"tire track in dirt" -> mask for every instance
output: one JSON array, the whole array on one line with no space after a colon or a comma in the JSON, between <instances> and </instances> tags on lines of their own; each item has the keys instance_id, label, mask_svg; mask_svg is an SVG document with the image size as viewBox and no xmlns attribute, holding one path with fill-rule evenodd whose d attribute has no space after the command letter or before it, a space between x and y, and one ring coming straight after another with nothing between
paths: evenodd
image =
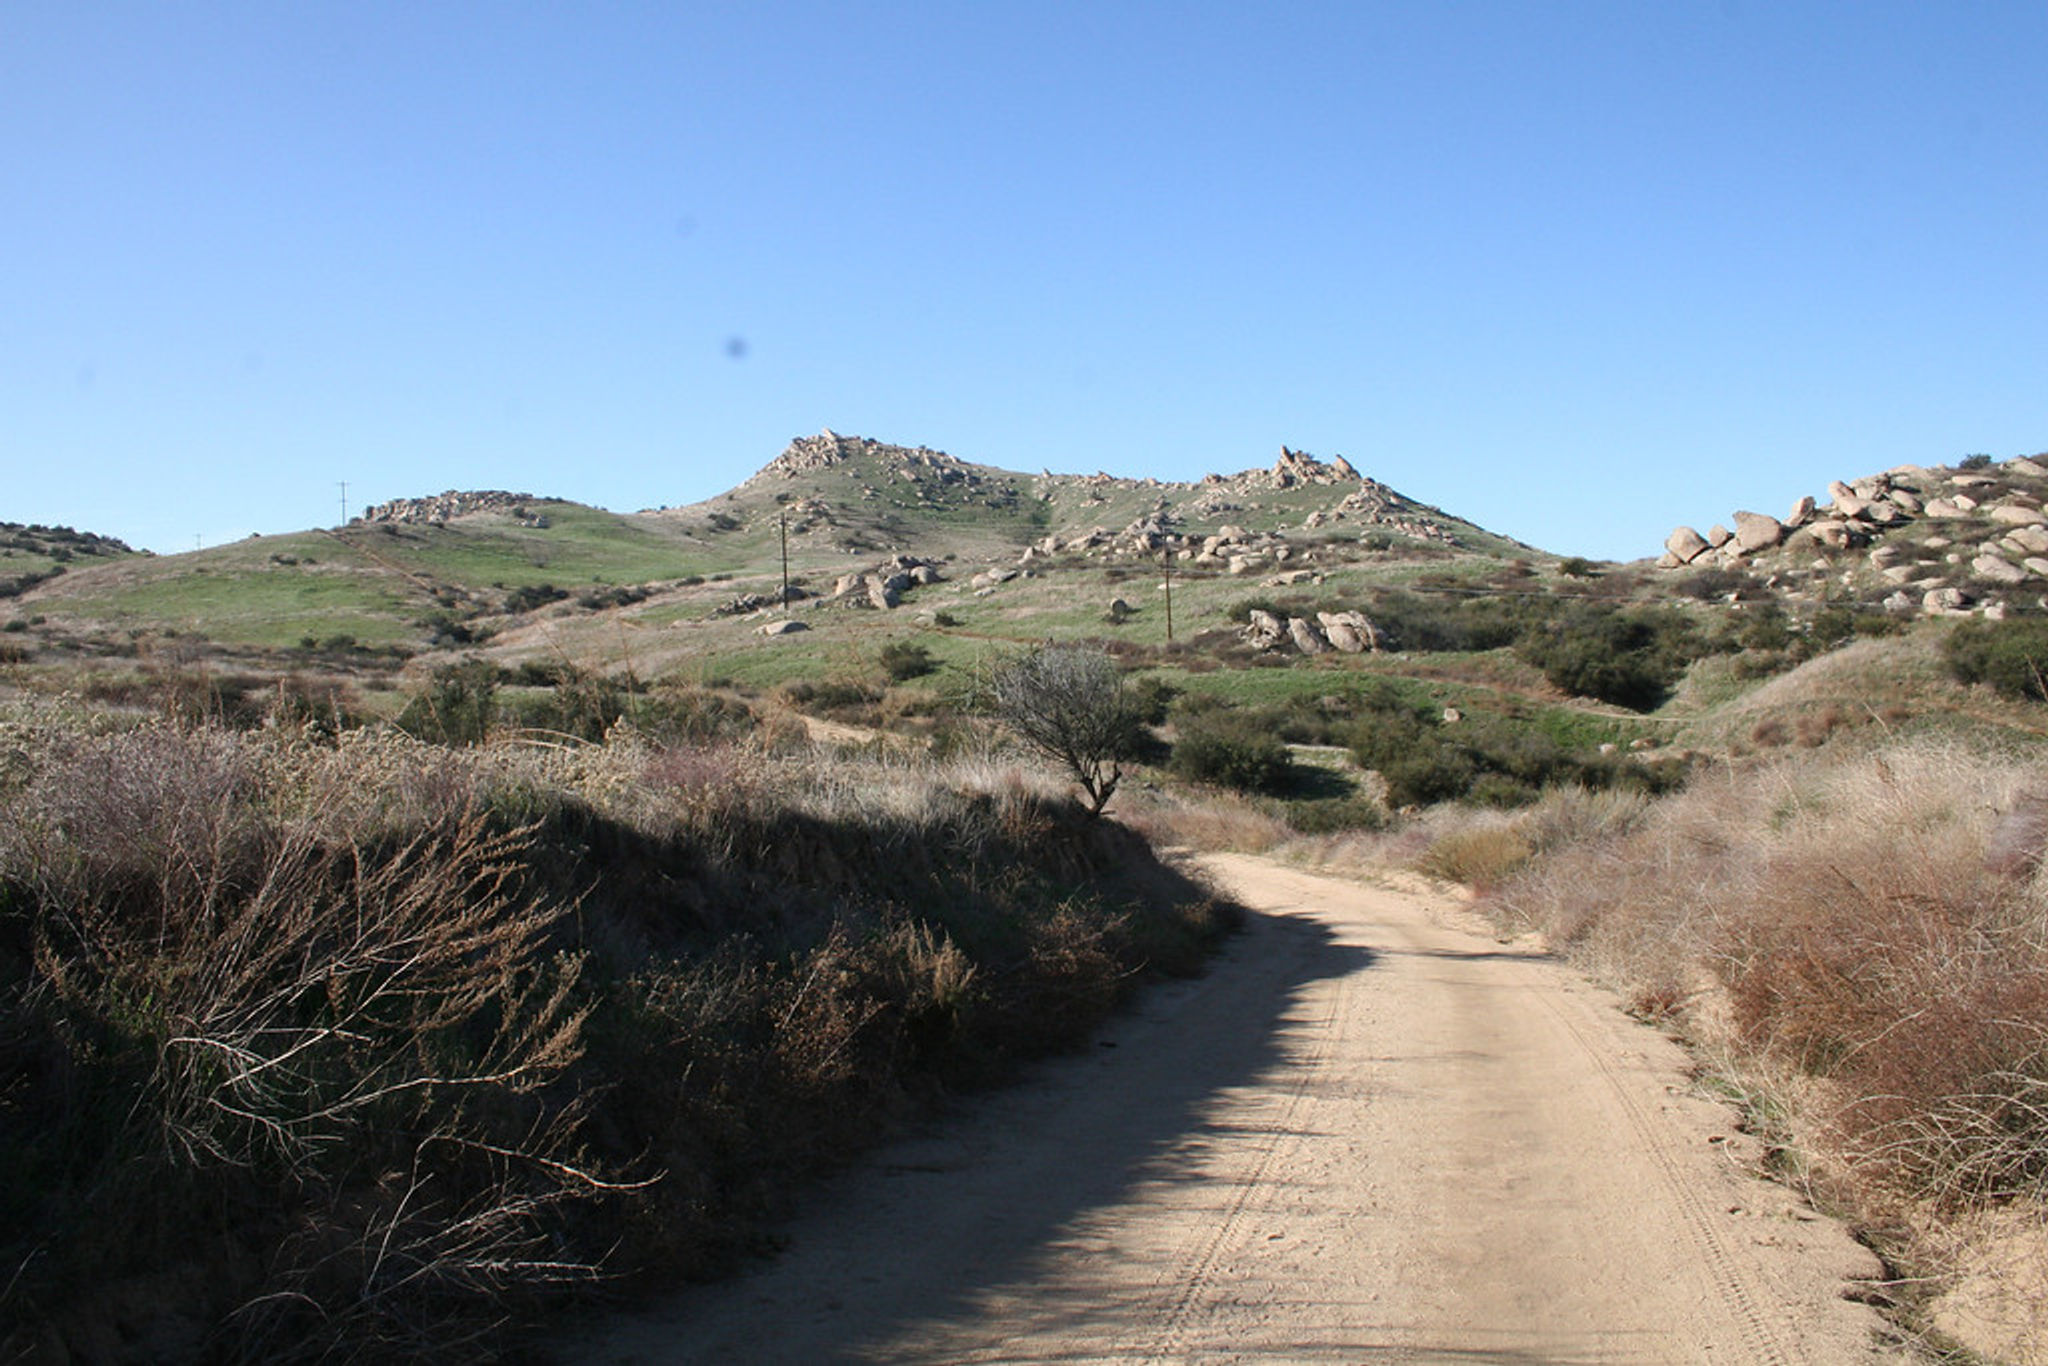
<instances>
[{"instance_id":1,"label":"tire track in dirt","mask_svg":"<svg viewBox=\"0 0 2048 1366\"><path fill-rule=\"evenodd\" d=\"M1723 1301L1739 1319L1745 1331L1746 1359L1771 1366L1793 1366L1793 1358L1760 1308L1757 1290L1739 1267L1703 1203L1697 1185L1681 1171L1672 1149L1676 1132L1668 1123L1650 1117L1616 1072L1604 1050L1586 1037L1554 994L1538 991L1531 993L1577 1043L1590 1064L1597 1070L1641 1145L1662 1175L1665 1192L1684 1218L1701 1250L1705 1253L1712 1278Z\"/></svg>"},{"instance_id":2,"label":"tire track in dirt","mask_svg":"<svg viewBox=\"0 0 2048 1366\"><path fill-rule=\"evenodd\" d=\"M1708 1140L1730 1128L1727 1110L1688 1094L1683 1054L1554 963L1486 937L1454 901L1415 889L1362 886L1243 856L1201 862L1256 914L1204 978L1153 988L1082 1056L1052 1062L1013 1089L982 1098L817 1193L777 1260L728 1284L697 1288L644 1312L592 1325L563 1355L602 1362L981 1363L1751 1363L1810 1366L1889 1361L1874 1312L1840 1298L1845 1279L1875 1271L1870 1255L1779 1188L1741 1176Z\"/></svg>"}]
</instances>

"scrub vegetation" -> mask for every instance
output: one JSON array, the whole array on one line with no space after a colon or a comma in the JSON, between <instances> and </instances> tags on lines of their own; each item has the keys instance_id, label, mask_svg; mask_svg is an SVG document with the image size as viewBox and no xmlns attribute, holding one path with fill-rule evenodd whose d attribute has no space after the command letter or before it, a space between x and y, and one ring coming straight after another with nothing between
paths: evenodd
<instances>
[{"instance_id":1,"label":"scrub vegetation","mask_svg":"<svg viewBox=\"0 0 2048 1366\"><path fill-rule=\"evenodd\" d=\"M837 1164L943 1092L999 1080L1016 1058L1074 1046L1145 974L1193 972L1231 912L1152 857L1143 841L1011 766L779 754L731 717L732 737L662 743L620 726L602 743L505 739L454 749L383 727L338 730L311 723L236 732L210 720L127 720L32 705L0 728L0 778L10 819L0 831L0 1164L8 1173L0 1234L11 1275L0 1302L10 1351L65 1349L83 1359L490 1357L504 1328L546 1304L658 1272L711 1273L752 1249L791 1180Z\"/></svg>"}]
</instances>

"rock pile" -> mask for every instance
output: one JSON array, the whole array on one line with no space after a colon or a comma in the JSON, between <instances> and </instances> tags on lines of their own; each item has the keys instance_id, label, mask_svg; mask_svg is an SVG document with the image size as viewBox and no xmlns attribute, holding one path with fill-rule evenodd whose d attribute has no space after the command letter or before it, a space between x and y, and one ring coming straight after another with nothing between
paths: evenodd
<instances>
[{"instance_id":1,"label":"rock pile","mask_svg":"<svg viewBox=\"0 0 2048 1366\"><path fill-rule=\"evenodd\" d=\"M871 569L852 572L839 577L826 601L890 611L901 604L903 596L915 587L942 581L943 577L937 562L906 555L899 555Z\"/></svg>"},{"instance_id":2,"label":"rock pile","mask_svg":"<svg viewBox=\"0 0 2048 1366\"><path fill-rule=\"evenodd\" d=\"M1335 650L1346 653L1379 652L1383 643L1383 634L1363 614L1355 611L1336 613L1318 612L1314 622L1302 617L1283 618L1255 607L1248 612L1248 624L1240 630L1240 638L1257 650L1276 651L1291 645L1301 653L1313 655Z\"/></svg>"},{"instance_id":3,"label":"rock pile","mask_svg":"<svg viewBox=\"0 0 2048 1366\"><path fill-rule=\"evenodd\" d=\"M527 505L542 501L533 495L495 490L451 491L430 498L398 499L370 506L350 521L351 525L384 523L437 524L480 512L509 511L522 525L545 529L549 524L546 515L533 510Z\"/></svg>"},{"instance_id":4,"label":"rock pile","mask_svg":"<svg viewBox=\"0 0 2048 1366\"><path fill-rule=\"evenodd\" d=\"M755 479L777 478L791 479L830 468L865 456L897 465L899 474L907 477L919 469L934 470L947 480L964 480L971 471L955 457L926 447L901 447L858 436L843 436L826 427L818 435L794 438L783 451L756 474Z\"/></svg>"},{"instance_id":5,"label":"rock pile","mask_svg":"<svg viewBox=\"0 0 2048 1366\"><path fill-rule=\"evenodd\" d=\"M1086 502L1101 503L1118 487L1158 490L1157 511L1115 534L1097 527L1104 554L1155 554L1164 546L1178 553L1190 547L1174 538L1172 527L1185 517L1205 521L1222 516L1266 510L1260 496L1279 491L1316 487L1350 488L1340 499L1305 514L1303 530L1320 530L1346 523L1446 545L1458 544L1458 534L1440 520L1441 514L1410 501L1389 487L1363 475L1342 455L1325 462L1307 453L1283 446L1273 466L1230 475L1210 474L1194 484L1123 480L1101 473L1089 476L1042 476L1040 486L1081 488L1088 491Z\"/></svg>"},{"instance_id":6,"label":"rock pile","mask_svg":"<svg viewBox=\"0 0 2048 1366\"><path fill-rule=\"evenodd\" d=\"M1731 566L1770 551L1774 565L1796 565L1810 555L1813 571L1840 570L1844 553L1869 548L1865 562L1848 566L1844 581L1865 569L1899 588L1883 601L1886 609L1901 614L1954 614L1978 608L1976 590L2016 589L2048 579L2048 455L1957 471L1905 465L1875 476L1830 483L1827 503L1801 497L1783 521L1751 512L1736 513L1734 530L1719 525L1702 534L1689 526L1677 527L1667 539L1659 567ZM1995 616L2004 606L1994 601L1980 609ZM1915 534L1900 540L1895 534L1917 527Z\"/></svg>"}]
</instances>

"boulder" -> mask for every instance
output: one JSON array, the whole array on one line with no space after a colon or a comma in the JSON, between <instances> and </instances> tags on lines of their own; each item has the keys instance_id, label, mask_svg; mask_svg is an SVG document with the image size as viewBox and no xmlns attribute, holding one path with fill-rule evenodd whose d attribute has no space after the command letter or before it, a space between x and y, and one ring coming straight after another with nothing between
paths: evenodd
<instances>
[{"instance_id":1,"label":"boulder","mask_svg":"<svg viewBox=\"0 0 2048 1366\"><path fill-rule=\"evenodd\" d=\"M1276 616L1261 609L1252 609L1249 613L1248 625L1240 632L1241 637L1255 649L1267 650L1277 648L1288 633L1285 624Z\"/></svg>"},{"instance_id":2,"label":"boulder","mask_svg":"<svg viewBox=\"0 0 2048 1366\"><path fill-rule=\"evenodd\" d=\"M1294 617L1287 621L1287 631L1297 648L1304 654L1319 654L1329 651L1329 643L1314 624L1302 618Z\"/></svg>"},{"instance_id":3,"label":"boulder","mask_svg":"<svg viewBox=\"0 0 2048 1366\"><path fill-rule=\"evenodd\" d=\"M1852 544L1852 534L1847 524L1841 520L1830 519L1813 522L1803 529L1815 542L1830 550L1838 551L1847 549Z\"/></svg>"},{"instance_id":4,"label":"boulder","mask_svg":"<svg viewBox=\"0 0 2048 1366\"><path fill-rule=\"evenodd\" d=\"M1834 510L1841 516L1852 517L1861 515L1868 506L1869 499L1859 493L1850 485L1838 480L1830 482L1828 490Z\"/></svg>"},{"instance_id":5,"label":"boulder","mask_svg":"<svg viewBox=\"0 0 2048 1366\"><path fill-rule=\"evenodd\" d=\"M1988 509L1986 515L1993 521L2008 525L2041 525L2048 522L2048 514L2044 514L2041 509L2014 502L1996 504Z\"/></svg>"},{"instance_id":6,"label":"boulder","mask_svg":"<svg viewBox=\"0 0 2048 1366\"><path fill-rule=\"evenodd\" d=\"M2021 457L2005 462L2001 468L2008 472L2036 479L2048 479L2048 466L2040 462L2048 456L2035 458Z\"/></svg>"},{"instance_id":7,"label":"boulder","mask_svg":"<svg viewBox=\"0 0 2048 1366\"><path fill-rule=\"evenodd\" d=\"M1922 610L1931 615L1951 614L1967 610L1970 600L1969 596L1961 590L1953 587L1944 587L1928 591L1922 598Z\"/></svg>"},{"instance_id":8,"label":"boulder","mask_svg":"<svg viewBox=\"0 0 2048 1366\"><path fill-rule=\"evenodd\" d=\"M869 579L867 589L867 599L871 606L883 610L893 609L901 603L900 590L892 585L893 580Z\"/></svg>"},{"instance_id":9,"label":"boulder","mask_svg":"<svg viewBox=\"0 0 2048 1366\"><path fill-rule=\"evenodd\" d=\"M1970 564L1974 576L1990 582L2006 584L2017 584L2026 580L2025 570L1994 554L1986 553L1976 556Z\"/></svg>"},{"instance_id":10,"label":"boulder","mask_svg":"<svg viewBox=\"0 0 2048 1366\"><path fill-rule=\"evenodd\" d=\"M1718 549L1726 545L1733 537L1733 533L1721 524L1716 524L1708 530L1705 538L1711 547Z\"/></svg>"},{"instance_id":11,"label":"boulder","mask_svg":"<svg viewBox=\"0 0 2048 1366\"><path fill-rule=\"evenodd\" d=\"M1966 516L1966 510L1953 499L1938 497L1927 501L1923 509L1925 515L1931 518L1951 519Z\"/></svg>"},{"instance_id":12,"label":"boulder","mask_svg":"<svg viewBox=\"0 0 2048 1366\"><path fill-rule=\"evenodd\" d=\"M1680 564L1689 563L1711 548L1709 542L1691 527L1681 525L1672 531L1665 541L1665 550Z\"/></svg>"},{"instance_id":13,"label":"boulder","mask_svg":"<svg viewBox=\"0 0 2048 1366\"><path fill-rule=\"evenodd\" d=\"M1329 643L1342 653L1377 652L1381 646L1381 633L1361 612L1349 611L1338 613L1318 613L1318 621Z\"/></svg>"},{"instance_id":14,"label":"boulder","mask_svg":"<svg viewBox=\"0 0 2048 1366\"><path fill-rule=\"evenodd\" d=\"M1754 512L1738 511L1735 515L1735 540L1747 554L1774 547L1784 538L1786 528L1776 518Z\"/></svg>"},{"instance_id":15,"label":"boulder","mask_svg":"<svg viewBox=\"0 0 2048 1366\"><path fill-rule=\"evenodd\" d=\"M1919 605L1911 594L1901 590L1886 597L1881 604L1883 609L1889 614L1903 616L1912 614Z\"/></svg>"},{"instance_id":16,"label":"boulder","mask_svg":"<svg viewBox=\"0 0 2048 1366\"><path fill-rule=\"evenodd\" d=\"M1784 523L1789 527L1799 527L1812 520L1816 510L1816 501L1811 495L1803 495L1794 503Z\"/></svg>"},{"instance_id":17,"label":"boulder","mask_svg":"<svg viewBox=\"0 0 2048 1366\"><path fill-rule=\"evenodd\" d=\"M2030 556L2022 560L2022 567L2032 574L2039 577L2048 578L2048 557Z\"/></svg>"},{"instance_id":18,"label":"boulder","mask_svg":"<svg viewBox=\"0 0 2048 1366\"><path fill-rule=\"evenodd\" d=\"M769 637L786 635L805 631L809 629L808 625L801 621L785 619L763 625L757 628L758 634Z\"/></svg>"}]
</instances>

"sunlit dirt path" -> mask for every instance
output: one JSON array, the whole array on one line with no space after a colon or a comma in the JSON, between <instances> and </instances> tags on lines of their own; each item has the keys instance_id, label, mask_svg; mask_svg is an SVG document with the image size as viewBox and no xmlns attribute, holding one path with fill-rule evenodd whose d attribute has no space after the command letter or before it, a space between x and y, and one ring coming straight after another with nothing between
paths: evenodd
<instances>
[{"instance_id":1,"label":"sunlit dirt path","mask_svg":"<svg viewBox=\"0 0 2048 1366\"><path fill-rule=\"evenodd\" d=\"M1203 860L1211 875L1255 911L1248 929L1203 979L1154 989L1083 1057L1058 1061L878 1156L821 1192L776 1261L732 1282L690 1290L646 1312L587 1325L563 1354L589 1362L1192 1362L1825 1363L1887 1360L1875 1314L1841 1295L1851 1278L1876 1275L1871 1256L1784 1191L1746 1174L1729 1112L1690 1093L1680 1050L1551 961L1483 935L1456 904L1423 891L1359 886L1236 855Z\"/></svg>"}]
</instances>

